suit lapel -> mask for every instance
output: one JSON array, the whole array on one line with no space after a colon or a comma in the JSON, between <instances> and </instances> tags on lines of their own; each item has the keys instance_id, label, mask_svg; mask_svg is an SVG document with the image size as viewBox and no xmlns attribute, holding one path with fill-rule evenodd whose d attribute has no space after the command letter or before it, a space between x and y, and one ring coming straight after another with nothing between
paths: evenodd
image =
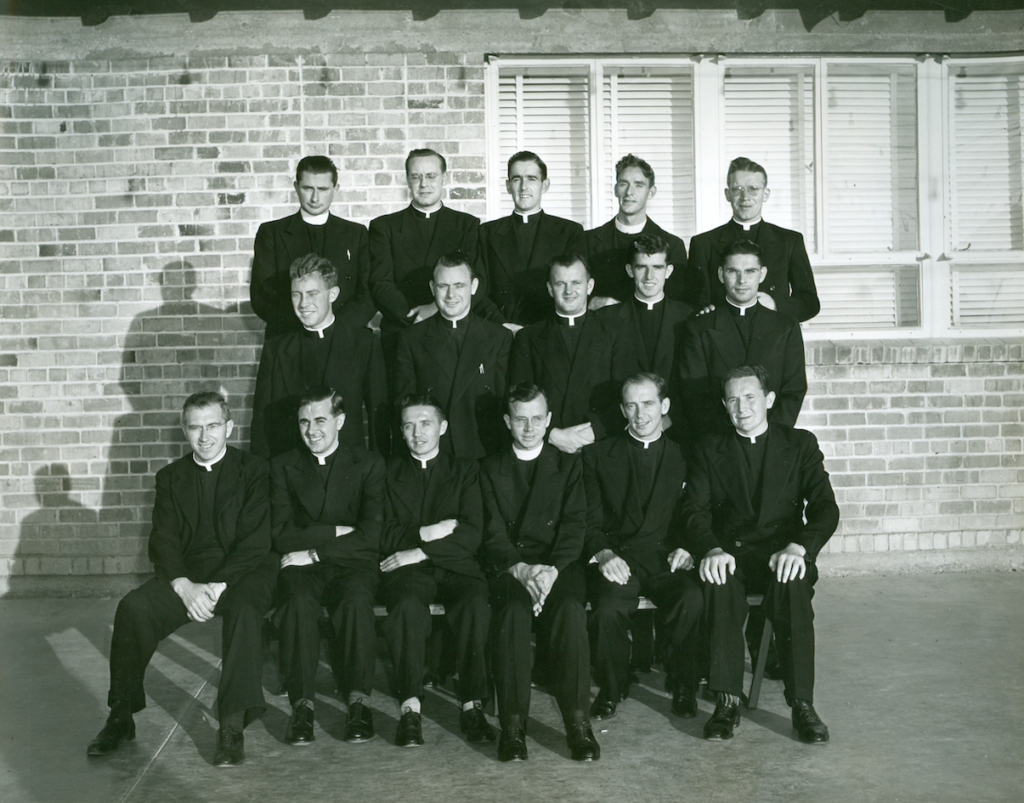
<instances>
[{"instance_id":1,"label":"suit lapel","mask_svg":"<svg viewBox=\"0 0 1024 803\"><path fill-rule=\"evenodd\" d=\"M323 485L313 465L314 458L308 453L296 452L297 458L286 470L291 485L295 492L295 496L302 505L311 520L319 520L324 506L325 496Z\"/></svg>"},{"instance_id":2,"label":"suit lapel","mask_svg":"<svg viewBox=\"0 0 1024 803\"><path fill-rule=\"evenodd\" d=\"M727 310L721 309L714 312L715 317L714 326L708 330L708 335L719 357L718 363L729 366L742 365L746 363L747 357L740 334L729 317L731 313Z\"/></svg>"},{"instance_id":3,"label":"suit lapel","mask_svg":"<svg viewBox=\"0 0 1024 803\"><path fill-rule=\"evenodd\" d=\"M435 389L434 393L439 396L438 401L444 401L439 397L446 395L453 384L458 367L458 356L455 352L455 348L444 327L451 324L438 313L422 324L425 328L423 339L423 345L428 355L436 362L447 382L446 387L440 390ZM468 331L463 346L464 352L469 339Z\"/></svg>"},{"instance_id":4,"label":"suit lapel","mask_svg":"<svg viewBox=\"0 0 1024 803\"><path fill-rule=\"evenodd\" d=\"M199 500L196 491L196 483L190 473L192 467L188 461L194 462L194 458L190 455L185 459L174 465L173 496L189 528L189 542L198 525L199 509Z\"/></svg>"},{"instance_id":5,"label":"suit lapel","mask_svg":"<svg viewBox=\"0 0 1024 803\"><path fill-rule=\"evenodd\" d=\"M503 452L497 472L493 479L499 509L506 520L514 521L518 512L515 508L514 501L513 453L510 449ZM509 536L511 537L515 534L510 532Z\"/></svg>"},{"instance_id":6,"label":"suit lapel","mask_svg":"<svg viewBox=\"0 0 1024 803\"><path fill-rule=\"evenodd\" d=\"M783 430L770 426L764 458L762 488L759 507L758 528L768 519L776 502L781 498L781 489L787 484L795 466L797 451L791 443Z\"/></svg>"},{"instance_id":7,"label":"suit lapel","mask_svg":"<svg viewBox=\"0 0 1024 803\"><path fill-rule=\"evenodd\" d=\"M750 344L745 357L745 363L750 364L765 364L772 361L774 349L778 341L775 334L779 328L779 319L775 316L766 313L766 309L759 309L755 317L750 336ZM771 377L773 384L777 384L780 377Z\"/></svg>"},{"instance_id":8,"label":"suit lapel","mask_svg":"<svg viewBox=\"0 0 1024 803\"><path fill-rule=\"evenodd\" d=\"M735 507L745 518L753 518L754 512L752 501L752 493L747 482L746 473L743 469L744 457L733 435L724 435L713 455L712 467L719 479L722 486L733 501Z\"/></svg>"},{"instance_id":9,"label":"suit lapel","mask_svg":"<svg viewBox=\"0 0 1024 803\"><path fill-rule=\"evenodd\" d=\"M417 266L429 264L429 260L424 263L422 256L427 250L429 243L425 243L419 235L418 229L414 224L415 214L410 205L399 219L398 233L395 239L395 246L404 253L405 257L403 261Z\"/></svg>"},{"instance_id":10,"label":"suit lapel","mask_svg":"<svg viewBox=\"0 0 1024 803\"><path fill-rule=\"evenodd\" d=\"M432 239L425 250L427 257L425 265L433 267L441 256L453 247L450 235L455 228L455 217L445 205L437 213L437 222L433 230Z\"/></svg>"},{"instance_id":11,"label":"suit lapel","mask_svg":"<svg viewBox=\"0 0 1024 803\"><path fill-rule=\"evenodd\" d=\"M571 370L571 366L558 329L558 324L554 318L549 318L538 334L536 346L543 359L544 369L552 387L544 387L547 392L562 397L562 409L570 392L568 382Z\"/></svg>"},{"instance_id":12,"label":"suit lapel","mask_svg":"<svg viewBox=\"0 0 1024 803\"><path fill-rule=\"evenodd\" d=\"M592 355L600 352L595 347L595 343L603 334L594 319L594 313L590 313L585 316L576 351L575 357L568 369L563 375L568 374L566 385L563 409L568 407L570 399L579 393L588 393L590 386L589 377L593 367ZM566 349L560 348L557 353L564 355Z\"/></svg>"},{"instance_id":13,"label":"suit lapel","mask_svg":"<svg viewBox=\"0 0 1024 803\"><path fill-rule=\"evenodd\" d=\"M413 465L411 457L407 456L399 462L395 475L388 480L390 493L389 498L407 511L406 519L410 521L418 521L420 516L420 508L422 504L422 499L418 491L418 484L414 480L413 472L418 469Z\"/></svg>"},{"instance_id":14,"label":"suit lapel","mask_svg":"<svg viewBox=\"0 0 1024 803\"><path fill-rule=\"evenodd\" d=\"M676 327L682 318L682 312L681 308L672 303L671 299L665 299L666 304L658 337L651 369L665 376L670 371L673 364L675 349ZM662 366L670 370L665 371Z\"/></svg>"},{"instance_id":15,"label":"suit lapel","mask_svg":"<svg viewBox=\"0 0 1024 803\"><path fill-rule=\"evenodd\" d=\"M352 259L351 250L351 244L345 236L342 221L332 214L328 216L325 244L325 257L337 268L340 280L347 270Z\"/></svg>"},{"instance_id":16,"label":"suit lapel","mask_svg":"<svg viewBox=\"0 0 1024 803\"><path fill-rule=\"evenodd\" d=\"M670 444L666 441L662 458L651 494L650 501L644 514L644 529L650 523L652 527L658 523L650 520L663 516L662 509L666 500L670 500L673 505L678 498L681 488L675 486L678 481L681 486L680 455L676 451L670 448ZM663 433L662 438L666 437Z\"/></svg>"},{"instance_id":17,"label":"suit lapel","mask_svg":"<svg viewBox=\"0 0 1024 803\"><path fill-rule=\"evenodd\" d=\"M245 490L239 476L239 468L240 458L235 450L229 447L219 474L215 495L215 504L217 516L217 536L226 552L229 547L227 536L234 532L234 524L241 506L240 498Z\"/></svg>"},{"instance_id":18,"label":"suit lapel","mask_svg":"<svg viewBox=\"0 0 1024 803\"><path fill-rule=\"evenodd\" d=\"M609 451L611 465L623 467L620 476L627 480L621 488L622 497L623 525L624 531L637 532L643 525L645 517L641 504L637 479L633 471L633 464L628 451L631 447L626 439L631 436L627 433L617 440L611 447Z\"/></svg>"},{"instance_id":19,"label":"suit lapel","mask_svg":"<svg viewBox=\"0 0 1024 803\"><path fill-rule=\"evenodd\" d=\"M517 264L523 264L524 260L519 250L518 240L515 236L512 216L500 220L499 224L493 227L491 238L493 243L492 252L497 256L498 268L506 275L506 284L511 286L513 273ZM496 285L500 283L489 277Z\"/></svg>"},{"instance_id":20,"label":"suit lapel","mask_svg":"<svg viewBox=\"0 0 1024 803\"><path fill-rule=\"evenodd\" d=\"M288 254L303 254L308 253L310 246L308 235L304 227L300 212L296 212L293 216L291 216L282 231L282 236ZM284 272L287 273L287 268L283 268Z\"/></svg>"},{"instance_id":21,"label":"suit lapel","mask_svg":"<svg viewBox=\"0 0 1024 803\"><path fill-rule=\"evenodd\" d=\"M534 480L522 519L518 524L517 531L530 531L535 520L546 516L551 493L560 491L560 486L554 480L557 473L559 457L555 448L545 444L539 457Z\"/></svg>"},{"instance_id":22,"label":"suit lapel","mask_svg":"<svg viewBox=\"0 0 1024 803\"><path fill-rule=\"evenodd\" d=\"M449 405L454 405L473 383L476 375L483 372L486 358L490 351L492 339L482 328L474 315L470 314L466 319L467 329L455 373Z\"/></svg>"}]
</instances>

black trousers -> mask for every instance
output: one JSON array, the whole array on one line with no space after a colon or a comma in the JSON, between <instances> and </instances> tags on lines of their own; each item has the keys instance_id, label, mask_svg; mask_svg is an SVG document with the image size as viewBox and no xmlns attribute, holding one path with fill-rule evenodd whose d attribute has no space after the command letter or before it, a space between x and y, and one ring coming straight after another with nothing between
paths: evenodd
<instances>
[{"instance_id":1,"label":"black trousers","mask_svg":"<svg viewBox=\"0 0 1024 803\"><path fill-rule=\"evenodd\" d=\"M436 602L444 605L447 622L454 636L456 668L459 675L459 694L462 702L487 699L488 693L485 653L490 613L487 582L483 579L455 573L437 567L414 564L382 574L381 594L389 613L384 625L384 633L394 667L396 694L399 702L423 695L423 682L426 665L426 643L432 627L429 605Z\"/></svg>"},{"instance_id":2,"label":"black trousers","mask_svg":"<svg viewBox=\"0 0 1024 803\"><path fill-rule=\"evenodd\" d=\"M702 592L693 572L667 570L653 575L631 557L624 557L631 570L630 580L624 585L611 582L602 575L597 564L588 565L588 589L592 606L588 626L597 683L614 700L628 685L631 642L629 637L630 617L637 610L640 595L645 596L655 604L664 617L665 632L659 635L659 640L666 645L667 661L666 670L671 689L679 686L696 690L699 680L699 643L703 601Z\"/></svg>"},{"instance_id":3,"label":"black trousers","mask_svg":"<svg viewBox=\"0 0 1024 803\"><path fill-rule=\"evenodd\" d=\"M271 607L279 557L271 553L261 565L228 586L219 599L214 612L222 618L222 668L217 698L218 718L242 712L246 723L262 715L265 705L262 687L262 619ZM190 620L185 605L165 579L153 578L127 594L119 603L115 616L110 656L110 688L107 701L110 707L127 705L132 713L145 709L144 673L160 642Z\"/></svg>"},{"instance_id":4,"label":"black trousers","mask_svg":"<svg viewBox=\"0 0 1024 803\"><path fill-rule=\"evenodd\" d=\"M588 715L590 700L590 651L586 627L586 579L584 569L578 564L570 564L560 572L536 621L537 647L546 663L545 677L551 682L565 724ZM507 726L510 717L518 716L524 725L529 714L534 657L531 639L534 623L532 598L524 586L507 572L491 579L493 666L497 690L499 718L503 727Z\"/></svg>"},{"instance_id":5,"label":"black trousers","mask_svg":"<svg viewBox=\"0 0 1024 803\"><path fill-rule=\"evenodd\" d=\"M276 615L280 636L280 667L290 701L293 705L300 699L313 699L320 651L319 623L323 607L328 610L333 630L331 664L336 673L340 691L346 700L352 692L371 693L375 668L376 648L375 616L373 609L379 578L378 572L371 569L347 568L324 563L314 565L282 568L279 581L283 603Z\"/></svg>"},{"instance_id":6,"label":"black trousers","mask_svg":"<svg viewBox=\"0 0 1024 803\"><path fill-rule=\"evenodd\" d=\"M764 594L764 612L774 627L787 700L797 698L813 702L814 670L813 587L818 577L815 564L807 564L805 578L778 583L766 560L748 553L736 556L737 566L735 574L729 576L723 585L706 584L704 588L709 636L710 664L709 669L709 689L739 696L743 691L744 659L745 645L743 627L749 609L745 595L753 593Z\"/></svg>"}]
</instances>

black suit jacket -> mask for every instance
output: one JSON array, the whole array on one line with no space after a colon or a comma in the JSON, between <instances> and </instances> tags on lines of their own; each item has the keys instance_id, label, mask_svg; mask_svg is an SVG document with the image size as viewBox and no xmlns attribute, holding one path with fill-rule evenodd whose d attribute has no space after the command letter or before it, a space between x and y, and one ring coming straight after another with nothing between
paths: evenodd
<instances>
[{"instance_id":1,"label":"black suit jacket","mask_svg":"<svg viewBox=\"0 0 1024 803\"><path fill-rule=\"evenodd\" d=\"M661 329L657 341L653 358L649 359L644 346L635 301L631 298L620 304L603 308L597 311L615 333L613 372L614 379L618 382L639 372L652 372L671 382L673 375L678 345L682 338L685 324L693 310L683 302L666 297ZM673 404L679 402L670 386Z\"/></svg>"},{"instance_id":2,"label":"black suit jacket","mask_svg":"<svg viewBox=\"0 0 1024 803\"><path fill-rule=\"evenodd\" d=\"M274 548L281 554L315 548L322 562L377 572L379 568L378 555L383 521L385 465L382 457L363 448L339 445L327 483L325 488L317 470L317 461L305 447L277 456L271 463L271 496ZM354 527L353 532L343 536L334 535L339 524Z\"/></svg>"},{"instance_id":3,"label":"black suit jacket","mask_svg":"<svg viewBox=\"0 0 1024 803\"><path fill-rule=\"evenodd\" d=\"M552 428L562 428L590 422L598 440L610 429L614 429L622 420L618 410L618 390L612 374L612 350L615 332L609 331L598 314L591 311L584 316L574 359L570 361L554 314L540 322L529 325L517 333L512 344L509 365L509 385L528 381L541 387L547 392L552 418Z\"/></svg>"},{"instance_id":4,"label":"black suit jacket","mask_svg":"<svg viewBox=\"0 0 1024 803\"><path fill-rule=\"evenodd\" d=\"M484 508L484 540L483 553L489 572L501 573L518 563L553 565L559 572L580 558L586 531L586 497L582 474L582 465L578 456L563 453L546 444L537 458L534 481L522 515L515 502L514 454L510 448L481 460L481 484Z\"/></svg>"},{"instance_id":5,"label":"black suit jacket","mask_svg":"<svg viewBox=\"0 0 1024 803\"><path fill-rule=\"evenodd\" d=\"M712 549L718 547L733 555L747 550L765 560L791 543L801 544L807 551L806 560L811 563L836 529L839 521L839 511L816 439L810 432L769 423L764 457L762 491L759 500L748 486L744 469L744 457L734 432L709 435L699 442L693 457L684 499L683 514L690 550L698 562Z\"/></svg>"},{"instance_id":6,"label":"black suit jacket","mask_svg":"<svg viewBox=\"0 0 1024 803\"><path fill-rule=\"evenodd\" d=\"M606 547L621 557L630 556L653 575L667 570L667 557L672 547L681 545L681 527L678 518L678 505L687 475L687 465L679 445L665 438L665 450L647 509L642 507L628 451L634 447L627 442L628 433L591 444L583 449L584 475L588 512L587 534L582 558L586 562Z\"/></svg>"},{"instance_id":7,"label":"black suit jacket","mask_svg":"<svg viewBox=\"0 0 1024 803\"><path fill-rule=\"evenodd\" d=\"M448 430L442 438L442 449L461 457L479 458L500 448L508 434L501 417L512 334L502 326L482 319L472 313L459 323L468 327L461 352L457 357L444 328L452 325L438 313L403 332L397 350L397 399L406 394L430 394L441 404L448 418Z\"/></svg>"},{"instance_id":8,"label":"black suit jacket","mask_svg":"<svg viewBox=\"0 0 1024 803\"><path fill-rule=\"evenodd\" d=\"M380 342L370 329L350 327L337 320L326 336L331 338L329 361L313 376L304 376L301 345L305 332L292 332L267 340L264 345L257 374L251 430L251 451L268 458L302 446L296 415L298 399L309 386L328 385L341 394L345 405L346 419L340 434L342 442L351 446L365 446L367 433L372 448L386 439L389 417L386 375ZM368 426L364 426L364 404Z\"/></svg>"},{"instance_id":9,"label":"black suit jacket","mask_svg":"<svg viewBox=\"0 0 1024 803\"><path fill-rule=\"evenodd\" d=\"M289 270L293 261L312 252L301 212L290 216L261 224L256 234L250 288L250 298L254 312L267 323L266 338L302 328L292 308ZM330 214L326 223L324 256L337 270L340 293L333 306L336 317L358 327L365 326L376 312L368 292L369 259L368 234L365 226Z\"/></svg>"},{"instance_id":10,"label":"black suit jacket","mask_svg":"<svg viewBox=\"0 0 1024 803\"><path fill-rule=\"evenodd\" d=\"M760 288L775 300L778 311L800 321L810 320L821 310L811 267L802 235L798 232L780 227L762 220L755 240L761 249L767 274ZM692 240L687 280L687 301L700 310L710 303L717 305L726 303L724 287L718 276L722 253L728 245L739 239L751 239L741 226L731 221L722 226L694 236Z\"/></svg>"},{"instance_id":11,"label":"black suit jacket","mask_svg":"<svg viewBox=\"0 0 1024 803\"><path fill-rule=\"evenodd\" d=\"M483 514L477 461L454 457L441 451L431 469L429 479L425 488L418 482L417 473L423 471L408 453L393 456L388 460L385 500L385 523L381 541L380 557L386 557L403 550L421 548L434 566L453 572L478 578L484 578L477 557L481 542ZM420 541L419 527L437 523L446 519L455 519L458 523L454 531L445 538L429 542Z\"/></svg>"},{"instance_id":12,"label":"black suit jacket","mask_svg":"<svg viewBox=\"0 0 1024 803\"><path fill-rule=\"evenodd\" d=\"M488 281L488 294L506 321L524 326L541 320L553 312L554 306L547 288L548 264L552 258L569 253L587 254L583 227L575 222L539 211L533 250L528 256L521 253L515 231L515 214L482 224L480 228L480 250Z\"/></svg>"},{"instance_id":13,"label":"black suit jacket","mask_svg":"<svg viewBox=\"0 0 1024 803\"><path fill-rule=\"evenodd\" d=\"M595 280L594 296L612 297L624 301L634 295L634 281L626 274L625 266L631 259L631 250L616 248L615 218L600 226L585 233L591 275ZM687 252L684 242L678 237L666 231L648 218L641 234L657 235L669 243L668 264L673 265L673 273L666 282L666 295L679 300L684 299Z\"/></svg>"},{"instance_id":14,"label":"black suit jacket","mask_svg":"<svg viewBox=\"0 0 1024 803\"><path fill-rule=\"evenodd\" d=\"M156 493L148 552L157 575L169 582L184 575L195 582L225 582L231 584L244 574L256 568L271 549L271 524L269 502L268 466L265 460L229 446L221 467L215 494L216 536L227 557L211 577L190 577L186 556L199 522L199 502L193 473L196 469L191 453L162 468L156 475Z\"/></svg>"},{"instance_id":15,"label":"black suit jacket","mask_svg":"<svg viewBox=\"0 0 1024 803\"><path fill-rule=\"evenodd\" d=\"M777 394L774 405L769 412L769 420L792 427L797 419L807 388L803 341L798 323L790 317L758 305L749 348L745 348L729 310L721 307L709 313L691 318L686 324L678 362L681 388L690 425L698 431L724 430L730 427L721 400L721 381L730 369L744 365L760 365L768 371L771 389Z\"/></svg>"}]
</instances>

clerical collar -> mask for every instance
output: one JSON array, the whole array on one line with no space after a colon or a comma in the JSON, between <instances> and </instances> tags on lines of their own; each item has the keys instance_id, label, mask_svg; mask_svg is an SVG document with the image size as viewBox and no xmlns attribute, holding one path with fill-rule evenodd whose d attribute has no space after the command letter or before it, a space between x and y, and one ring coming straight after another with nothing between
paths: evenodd
<instances>
[{"instance_id":1,"label":"clerical collar","mask_svg":"<svg viewBox=\"0 0 1024 803\"><path fill-rule=\"evenodd\" d=\"M326 465L327 458L331 457L338 449L340 444L340 440L336 440L330 450L323 454L310 453L317 461L320 466Z\"/></svg>"},{"instance_id":2,"label":"clerical collar","mask_svg":"<svg viewBox=\"0 0 1024 803\"><path fill-rule=\"evenodd\" d=\"M226 444L223 449L219 453L219 454L209 461L201 461L193 451L193 459L196 465L203 468L208 472L212 471L214 466L226 455L227 449Z\"/></svg>"},{"instance_id":3,"label":"clerical collar","mask_svg":"<svg viewBox=\"0 0 1024 803\"><path fill-rule=\"evenodd\" d=\"M421 469L425 470L428 466L428 463L434 459L439 455L440 449L439 445L425 456L421 456L410 453L411 458L415 461L419 463Z\"/></svg>"},{"instance_id":4,"label":"clerical collar","mask_svg":"<svg viewBox=\"0 0 1024 803\"><path fill-rule=\"evenodd\" d=\"M458 318L454 319L450 319L439 313L441 319L451 324L451 329L457 329L459 322L466 320L470 313L470 310L467 310L463 315Z\"/></svg>"},{"instance_id":5,"label":"clerical collar","mask_svg":"<svg viewBox=\"0 0 1024 803\"><path fill-rule=\"evenodd\" d=\"M620 232L626 234L637 234L641 233L646 225L647 221L646 216L642 223L634 224L628 224L622 223L617 216L614 220L616 229Z\"/></svg>"},{"instance_id":6,"label":"clerical collar","mask_svg":"<svg viewBox=\"0 0 1024 803\"><path fill-rule=\"evenodd\" d=\"M538 215L542 214L542 210L539 208L527 213L521 213L514 210L513 215L524 225L531 223L531 219L535 219Z\"/></svg>"},{"instance_id":7,"label":"clerical collar","mask_svg":"<svg viewBox=\"0 0 1024 803\"><path fill-rule=\"evenodd\" d=\"M752 309L757 306L758 302L757 298L755 297L754 301L747 305L741 306L733 302L727 298L726 300L728 304L736 310L739 316L745 316L747 311Z\"/></svg>"},{"instance_id":8,"label":"clerical collar","mask_svg":"<svg viewBox=\"0 0 1024 803\"><path fill-rule=\"evenodd\" d=\"M644 299L635 294L634 297L637 302L646 306L648 311L652 311L657 304L662 302L665 298L664 292L662 292L657 299L653 300Z\"/></svg>"},{"instance_id":9,"label":"clerical collar","mask_svg":"<svg viewBox=\"0 0 1024 803\"><path fill-rule=\"evenodd\" d=\"M577 326L586 313L586 310L578 315L564 315L556 310L556 317L560 319L559 323L566 326L573 327Z\"/></svg>"},{"instance_id":10,"label":"clerical collar","mask_svg":"<svg viewBox=\"0 0 1024 803\"><path fill-rule=\"evenodd\" d=\"M762 221L762 217L758 216L756 220L747 221L743 221L737 220L734 216L731 221L745 230L749 232L752 227L758 225Z\"/></svg>"},{"instance_id":11,"label":"clerical collar","mask_svg":"<svg viewBox=\"0 0 1024 803\"><path fill-rule=\"evenodd\" d=\"M332 310L324 321L318 326L314 328L307 327L303 327L304 330L311 333L316 333L320 339L323 339L325 331L335 322L335 316Z\"/></svg>"},{"instance_id":12,"label":"clerical collar","mask_svg":"<svg viewBox=\"0 0 1024 803\"><path fill-rule=\"evenodd\" d=\"M662 438L662 432L660 429L656 437L649 439L644 439L640 438L633 433L632 430L627 428L627 434L638 444L642 444L644 450L649 448L651 444L655 443Z\"/></svg>"},{"instance_id":13,"label":"clerical collar","mask_svg":"<svg viewBox=\"0 0 1024 803\"><path fill-rule=\"evenodd\" d=\"M437 203L426 209L423 209L415 205L414 201L409 208L418 216L425 219L429 219L431 215L437 213L443 206L442 202L438 201Z\"/></svg>"},{"instance_id":14,"label":"clerical collar","mask_svg":"<svg viewBox=\"0 0 1024 803\"><path fill-rule=\"evenodd\" d=\"M514 442L512 448L516 458L523 461L531 461L536 459L540 454L544 445L542 441L541 444L535 448L530 450L526 450L520 449Z\"/></svg>"},{"instance_id":15,"label":"clerical collar","mask_svg":"<svg viewBox=\"0 0 1024 803\"><path fill-rule=\"evenodd\" d=\"M742 440L747 440L752 444L756 444L758 438L767 433L768 427L767 419L762 425L757 432L749 435L738 431L736 433L738 438Z\"/></svg>"},{"instance_id":16,"label":"clerical collar","mask_svg":"<svg viewBox=\"0 0 1024 803\"><path fill-rule=\"evenodd\" d=\"M307 224L320 226L326 224L329 216L329 210L317 215L311 215L300 209L300 213L303 220Z\"/></svg>"}]
</instances>

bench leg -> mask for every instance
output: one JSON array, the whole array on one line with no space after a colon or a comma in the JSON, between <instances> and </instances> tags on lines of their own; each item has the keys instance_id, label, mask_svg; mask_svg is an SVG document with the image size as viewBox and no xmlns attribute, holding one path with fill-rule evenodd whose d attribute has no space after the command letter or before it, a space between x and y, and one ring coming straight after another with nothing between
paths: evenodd
<instances>
[{"instance_id":1,"label":"bench leg","mask_svg":"<svg viewBox=\"0 0 1024 803\"><path fill-rule=\"evenodd\" d=\"M747 708L752 710L757 708L762 681L772 635L772 625L770 620L766 617L756 664L753 668L753 675L748 699Z\"/></svg>"}]
</instances>

